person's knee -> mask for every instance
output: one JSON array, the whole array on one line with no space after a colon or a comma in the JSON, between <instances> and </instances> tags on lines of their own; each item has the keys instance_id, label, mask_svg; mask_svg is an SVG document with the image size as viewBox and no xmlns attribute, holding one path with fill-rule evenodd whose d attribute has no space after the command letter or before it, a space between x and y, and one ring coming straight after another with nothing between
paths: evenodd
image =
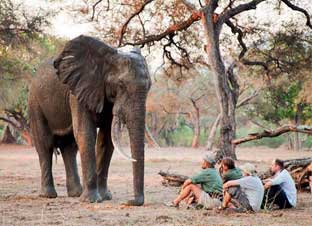
<instances>
[{"instance_id":1,"label":"person's knee","mask_svg":"<svg viewBox=\"0 0 312 226\"><path fill-rule=\"evenodd\" d=\"M191 184L187 186L189 186L189 190L190 189L193 191L200 189L194 184Z\"/></svg>"}]
</instances>

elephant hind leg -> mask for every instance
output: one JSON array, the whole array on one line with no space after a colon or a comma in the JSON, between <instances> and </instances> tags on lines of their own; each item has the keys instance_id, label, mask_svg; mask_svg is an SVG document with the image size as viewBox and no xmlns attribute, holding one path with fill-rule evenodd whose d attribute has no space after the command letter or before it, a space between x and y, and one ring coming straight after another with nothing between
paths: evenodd
<instances>
[{"instance_id":1,"label":"elephant hind leg","mask_svg":"<svg viewBox=\"0 0 312 226\"><path fill-rule=\"evenodd\" d=\"M30 123L30 127L33 138L34 143L39 157L39 161L41 170L41 188L40 197L54 198L58 196L57 195L54 185L52 171L52 164L53 148L54 150L53 143L53 137L51 132L46 122L46 120L41 112L39 107L35 109L33 105L29 109Z\"/></svg>"},{"instance_id":2,"label":"elephant hind leg","mask_svg":"<svg viewBox=\"0 0 312 226\"><path fill-rule=\"evenodd\" d=\"M67 145L61 148L60 147L64 163L66 172L66 182L67 192L69 197L78 197L81 195L82 191L82 187L80 183L80 180L77 167L77 158L76 160L77 152L77 146L74 140L71 144L67 144Z\"/></svg>"}]
</instances>

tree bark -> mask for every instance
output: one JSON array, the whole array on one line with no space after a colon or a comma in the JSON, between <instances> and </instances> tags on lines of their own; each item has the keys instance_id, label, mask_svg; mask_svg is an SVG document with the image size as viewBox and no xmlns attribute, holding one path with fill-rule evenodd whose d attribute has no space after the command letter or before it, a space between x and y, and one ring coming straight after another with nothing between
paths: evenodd
<instances>
[{"instance_id":1,"label":"tree bark","mask_svg":"<svg viewBox=\"0 0 312 226\"><path fill-rule=\"evenodd\" d=\"M297 104L296 111L295 121L295 125L298 126L300 125L301 117L303 109L302 104ZM298 151L302 148L301 147L300 134L297 132L295 132L294 135L294 148L297 152Z\"/></svg>"},{"instance_id":2,"label":"tree bark","mask_svg":"<svg viewBox=\"0 0 312 226\"><path fill-rule=\"evenodd\" d=\"M162 184L165 186L173 186L177 187L181 186L184 182L184 181L188 179L189 177L183 175L172 173L161 171L158 174L163 177Z\"/></svg>"},{"instance_id":3,"label":"tree bark","mask_svg":"<svg viewBox=\"0 0 312 226\"><path fill-rule=\"evenodd\" d=\"M0 117L0 121L1 120L9 124L10 125L19 132L24 140L27 144L32 146L32 142L30 134L30 129L29 124L27 120L24 116L24 114L20 111L5 109L4 111L6 115L6 117Z\"/></svg>"},{"instance_id":4,"label":"tree bark","mask_svg":"<svg viewBox=\"0 0 312 226\"><path fill-rule=\"evenodd\" d=\"M263 139L261 138L268 137L276 137L282 134L289 132L293 132L304 133L312 135L312 127L304 125L299 126L293 125L285 125L280 127L275 130L265 130L262 132L256 133L252 133L250 134L246 137L240 138L232 141L233 144L236 145L254 140Z\"/></svg>"},{"instance_id":5,"label":"tree bark","mask_svg":"<svg viewBox=\"0 0 312 226\"><path fill-rule=\"evenodd\" d=\"M219 113L216 119L211 128L207 142L206 149L207 151L211 151L212 150L215 138L217 129L220 122L221 117L221 113L220 115Z\"/></svg>"},{"instance_id":6,"label":"tree bark","mask_svg":"<svg viewBox=\"0 0 312 226\"><path fill-rule=\"evenodd\" d=\"M229 81L224 64L221 57L219 45L219 38L221 30L222 25L215 23L213 18L215 17L214 12L217 6L217 1L212 1L214 2L209 3L207 7L203 10L204 15L202 18L202 23L205 31L205 35L207 44L205 49L208 55L209 60L209 64L213 73L216 91L218 100L220 104L220 111L221 115L220 126L220 151L222 156L229 156L236 160L235 147L231 142L235 137L235 130L236 126L235 119L235 107L236 103L234 103L236 98L232 96L232 93L229 85Z\"/></svg>"},{"instance_id":7,"label":"tree bark","mask_svg":"<svg viewBox=\"0 0 312 226\"><path fill-rule=\"evenodd\" d=\"M12 144L16 143L16 139L15 138L12 134L10 129L9 126L6 126L6 127L4 131L3 136L1 140L1 143L4 144Z\"/></svg>"},{"instance_id":8,"label":"tree bark","mask_svg":"<svg viewBox=\"0 0 312 226\"><path fill-rule=\"evenodd\" d=\"M196 104L196 102L195 100L191 100L192 103L194 108L195 112L193 115L194 124L193 137L192 144L192 148L197 148L199 147L200 131L200 115L199 108Z\"/></svg>"}]
</instances>

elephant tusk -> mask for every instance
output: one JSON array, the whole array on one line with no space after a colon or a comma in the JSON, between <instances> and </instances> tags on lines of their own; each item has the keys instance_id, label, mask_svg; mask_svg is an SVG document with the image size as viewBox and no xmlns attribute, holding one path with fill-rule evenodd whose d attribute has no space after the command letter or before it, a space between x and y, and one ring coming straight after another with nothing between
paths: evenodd
<instances>
[{"instance_id":1,"label":"elephant tusk","mask_svg":"<svg viewBox=\"0 0 312 226\"><path fill-rule=\"evenodd\" d=\"M121 127L121 124L117 116L115 116L113 117L111 133L112 141L114 148L117 152L119 152L122 157L126 159L131 161L135 162L137 161L123 151L120 144L121 130L120 125Z\"/></svg>"},{"instance_id":2,"label":"elephant tusk","mask_svg":"<svg viewBox=\"0 0 312 226\"><path fill-rule=\"evenodd\" d=\"M70 55L63 57L62 60L71 59L69 58L74 58L74 56Z\"/></svg>"},{"instance_id":3,"label":"elephant tusk","mask_svg":"<svg viewBox=\"0 0 312 226\"><path fill-rule=\"evenodd\" d=\"M145 129L147 134L146 135L152 140L153 144L157 151L160 151L160 145L159 145L149 129L146 123L145 125Z\"/></svg>"}]
</instances>

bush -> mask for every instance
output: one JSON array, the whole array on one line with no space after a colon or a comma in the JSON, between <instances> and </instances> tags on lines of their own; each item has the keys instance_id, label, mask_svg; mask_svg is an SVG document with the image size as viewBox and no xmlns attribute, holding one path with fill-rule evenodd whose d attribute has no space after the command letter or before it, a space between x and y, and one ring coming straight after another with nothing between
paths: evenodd
<instances>
[{"instance_id":1,"label":"bush","mask_svg":"<svg viewBox=\"0 0 312 226\"><path fill-rule=\"evenodd\" d=\"M312 136L308 136L308 138L303 142L302 146L306 148L312 148Z\"/></svg>"}]
</instances>

